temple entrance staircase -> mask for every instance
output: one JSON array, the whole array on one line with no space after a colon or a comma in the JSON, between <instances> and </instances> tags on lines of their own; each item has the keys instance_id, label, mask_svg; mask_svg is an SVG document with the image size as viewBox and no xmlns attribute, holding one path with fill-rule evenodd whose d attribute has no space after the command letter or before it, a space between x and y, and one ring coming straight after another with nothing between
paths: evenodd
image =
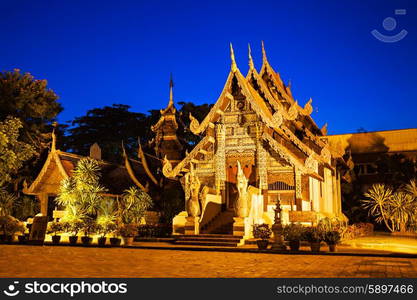
<instances>
[{"instance_id":1,"label":"temple entrance staircase","mask_svg":"<svg viewBox=\"0 0 417 300\"><path fill-rule=\"evenodd\" d=\"M233 218L234 212L231 210L227 210L225 211L221 211L216 215L208 222L201 227L199 235L181 235L175 236L175 240L174 243L178 245L210 246L227 247L236 247L239 245L243 244L243 236L233 236Z\"/></svg>"}]
</instances>

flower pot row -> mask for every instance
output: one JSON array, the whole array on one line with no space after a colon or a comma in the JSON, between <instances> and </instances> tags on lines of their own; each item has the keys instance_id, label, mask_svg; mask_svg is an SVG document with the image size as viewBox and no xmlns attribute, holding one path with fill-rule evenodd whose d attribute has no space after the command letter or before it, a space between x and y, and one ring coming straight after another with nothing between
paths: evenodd
<instances>
[{"instance_id":1,"label":"flower pot row","mask_svg":"<svg viewBox=\"0 0 417 300\"><path fill-rule=\"evenodd\" d=\"M125 247L126 246L131 246L133 242L133 237L124 237L121 239L116 237L106 238L108 237L99 237L97 240L97 245L103 247L106 245L107 239L108 239L111 246L120 246L121 244L122 239L123 239ZM88 236L81 236L80 241L82 245L87 246L92 245L93 242L93 238ZM72 245L77 245L79 241L79 237L77 236L69 236L69 244ZM61 235L53 235L52 238L52 244L56 245L60 243L61 239Z\"/></svg>"},{"instance_id":2,"label":"flower pot row","mask_svg":"<svg viewBox=\"0 0 417 300\"><path fill-rule=\"evenodd\" d=\"M282 228L281 233L284 239L289 242L289 247L291 251L299 251L300 247L300 241L305 241L309 243L312 252L320 252L321 242L325 241L329 247L329 252L336 252L336 245L340 240L341 237L339 232L335 230L329 229L324 230L323 228L316 226L306 227L300 224L288 224ZM255 224L253 227L253 233L254 237L260 239L257 241L258 249L265 250L268 248L269 240L272 232L268 224Z\"/></svg>"}]
</instances>

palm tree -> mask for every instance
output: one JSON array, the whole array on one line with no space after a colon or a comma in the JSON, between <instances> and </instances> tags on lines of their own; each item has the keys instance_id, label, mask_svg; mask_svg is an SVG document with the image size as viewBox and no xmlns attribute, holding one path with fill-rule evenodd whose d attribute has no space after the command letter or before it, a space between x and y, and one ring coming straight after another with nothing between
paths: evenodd
<instances>
[{"instance_id":1,"label":"palm tree","mask_svg":"<svg viewBox=\"0 0 417 300\"><path fill-rule=\"evenodd\" d=\"M389 218L390 214L390 208L389 203L393 194L393 192L391 188L383 184L374 184L368 191L368 192L364 194L368 199L361 200L363 208L369 209L368 214L375 217L377 222L381 224L383 221L387 228L392 232L395 230L393 224L389 225L388 220L393 221Z\"/></svg>"},{"instance_id":2,"label":"palm tree","mask_svg":"<svg viewBox=\"0 0 417 300\"><path fill-rule=\"evenodd\" d=\"M141 218L145 215L146 210L152 206L152 200L150 196L146 193L132 186L126 190L122 197L118 202L118 215L121 220L122 224L127 224L140 223Z\"/></svg>"},{"instance_id":3,"label":"palm tree","mask_svg":"<svg viewBox=\"0 0 417 300\"><path fill-rule=\"evenodd\" d=\"M415 179L411 180L410 181L410 182L403 187L404 191L410 195L415 199L417 199L417 180Z\"/></svg>"},{"instance_id":4,"label":"palm tree","mask_svg":"<svg viewBox=\"0 0 417 300\"><path fill-rule=\"evenodd\" d=\"M73 176L62 181L60 186L60 190L56 199L56 203L65 207L69 205L76 206L86 214L94 219L96 217L100 204L104 198L103 194L107 190L99 183L100 177L100 165L96 160L89 158L82 158L78 163L73 173Z\"/></svg>"},{"instance_id":5,"label":"palm tree","mask_svg":"<svg viewBox=\"0 0 417 300\"><path fill-rule=\"evenodd\" d=\"M390 219L395 228L400 230L401 232L405 232L406 230L407 223L411 220L414 213L415 205L413 197L411 195L401 191L393 194L391 198L389 203L390 209Z\"/></svg>"}]
</instances>

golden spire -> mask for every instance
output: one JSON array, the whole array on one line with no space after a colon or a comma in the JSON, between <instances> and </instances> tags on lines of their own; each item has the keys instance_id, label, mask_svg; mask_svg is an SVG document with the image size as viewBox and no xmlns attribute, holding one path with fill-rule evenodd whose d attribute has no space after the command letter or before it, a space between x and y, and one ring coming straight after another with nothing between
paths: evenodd
<instances>
[{"instance_id":1,"label":"golden spire","mask_svg":"<svg viewBox=\"0 0 417 300\"><path fill-rule=\"evenodd\" d=\"M254 69L254 64L251 54L251 48L249 42L248 44L248 51L249 63L249 67L251 70Z\"/></svg>"},{"instance_id":2,"label":"golden spire","mask_svg":"<svg viewBox=\"0 0 417 300\"><path fill-rule=\"evenodd\" d=\"M56 151L56 135L55 131L58 125L57 121L52 123L53 128L52 135L51 133L52 139L51 150L52 152Z\"/></svg>"},{"instance_id":3,"label":"golden spire","mask_svg":"<svg viewBox=\"0 0 417 300\"><path fill-rule=\"evenodd\" d=\"M168 106L169 107L173 105L173 86L174 86L172 74L171 72L170 77L170 85L169 83L170 90L170 94Z\"/></svg>"},{"instance_id":4,"label":"golden spire","mask_svg":"<svg viewBox=\"0 0 417 300\"><path fill-rule=\"evenodd\" d=\"M264 63L268 63L268 62L265 49L264 45L264 41L262 41L262 47L263 61Z\"/></svg>"},{"instance_id":5,"label":"golden spire","mask_svg":"<svg viewBox=\"0 0 417 300\"><path fill-rule=\"evenodd\" d=\"M235 59L233 47L231 42L230 44L230 48L231 64L231 68L232 72L236 72L238 68L237 69L237 65Z\"/></svg>"}]
</instances>

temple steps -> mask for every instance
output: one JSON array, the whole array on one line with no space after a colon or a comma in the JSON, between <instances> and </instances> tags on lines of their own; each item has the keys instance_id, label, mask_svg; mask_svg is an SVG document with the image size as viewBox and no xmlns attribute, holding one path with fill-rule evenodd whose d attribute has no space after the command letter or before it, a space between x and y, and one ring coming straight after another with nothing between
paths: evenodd
<instances>
[{"instance_id":1,"label":"temple steps","mask_svg":"<svg viewBox=\"0 0 417 300\"><path fill-rule=\"evenodd\" d=\"M181 245L188 245L209 246L237 247L239 245L243 244L243 236L236 236L224 234L202 234L200 235L184 235L174 236L175 240L174 239L174 244Z\"/></svg>"},{"instance_id":2,"label":"temple steps","mask_svg":"<svg viewBox=\"0 0 417 300\"><path fill-rule=\"evenodd\" d=\"M231 234L233 231L233 215L234 215L233 211L228 210L226 211L222 211L220 212L206 224L202 227L200 232L204 234Z\"/></svg>"}]
</instances>

